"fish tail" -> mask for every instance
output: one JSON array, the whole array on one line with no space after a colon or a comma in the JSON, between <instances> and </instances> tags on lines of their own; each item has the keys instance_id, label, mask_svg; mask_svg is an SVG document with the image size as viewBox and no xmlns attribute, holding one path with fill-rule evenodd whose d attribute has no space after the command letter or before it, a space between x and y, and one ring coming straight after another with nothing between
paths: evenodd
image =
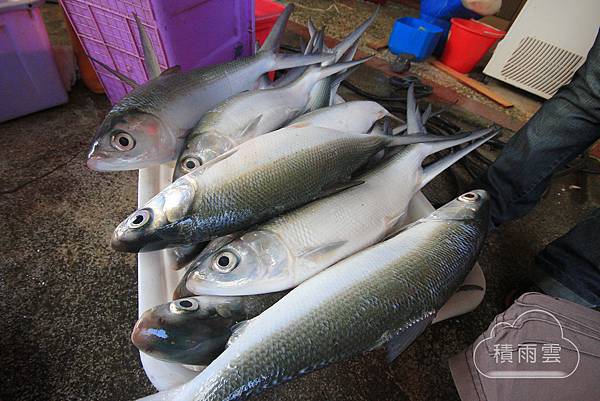
<instances>
[{"instance_id":1,"label":"fish tail","mask_svg":"<svg viewBox=\"0 0 600 401\"><path fill-rule=\"evenodd\" d=\"M423 122L422 117L418 109L414 92L414 84L411 84L408 89L407 94L407 129L407 135L412 135L426 133Z\"/></svg>"},{"instance_id":2,"label":"fish tail","mask_svg":"<svg viewBox=\"0 0 600 401\"><path fill-rule=\"evenodd\" d=\"M345 71L340 72L335 75L332 83L330 89L330 102L329 106L333 106L337 92L341 83L353 73L357 68L358 70L359 65L354 66L349 68Z\"/></svg>"},{"instance_id":3,"label":"fish tail","mask_svg":"<svg viewBox=\"0 0 600 401\"><path fill-rule=\"evenodd\" d=\"M272 60L272 65L269 70L276 70L292 68L310 65L320 63L331 60L332 56L328 54L312 54L308 55L298 54L283 54L278 53L274 54L271 54Z\"/></svg>"},{"instance_id":4,"label":"fish tail","mask_svg":"<svg viewBox=\"0 0 600 401\"><path fill-rule=\"evenodd\" d=\"M451 139L439 142L426 144L428 150L427 155L477 139L476 141L430 165L424 168L423 175L419 190L423 187L439 174L490 139L499 133L499 129L495 127L478 130L469 135L459 139Z\"/></svg>"},{"instance_id":5,"label":"fish tail","mask_svg":"<svg viewBox=\"0 0 600 401\"><path fill-rule=\"evenodd\" d=\"M345 74L348 73L349 76L348 70L351 70L350 73L354 71L353 68L356 67L372 58L372 56L355 61L340 63L325 67L319 69L317 81L319 81L332 75L339 73ZM348 76L346 75L342 79L343 80ZM338 85L341 83L341 79Z\"/></svg>"},{"instance_id":6,"label":"fish tail","mask_svg":"<svg viewBox=\"0 0 600 401\"><path fill-rule=\"evenodd\" d=\"M353 47L364 33L376 19L380 9L379 5L372 16L365 21L357 28L339 43L335 47L333 51L336 57L335 62L339 61L346 52L348 50Z\"/></svg>"},{"instance_id":7,"label":"fish tail","mask_svg":"<svg viewBox=\"0 0 600 401\"><path fill-rule=\"evenodd\" d=\"M289 4L278 18L270 33L261 47L259 52L270 53L275 53L279 48L280 43L288 20L291 14L294 10L294 4Z\"/></svg>"}]
</instances>

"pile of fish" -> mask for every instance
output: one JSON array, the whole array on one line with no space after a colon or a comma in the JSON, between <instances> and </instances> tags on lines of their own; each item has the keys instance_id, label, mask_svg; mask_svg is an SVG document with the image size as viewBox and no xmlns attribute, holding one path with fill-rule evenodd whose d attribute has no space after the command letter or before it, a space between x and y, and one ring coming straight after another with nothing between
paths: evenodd
<instances>
[{"instance_id":1,"label":"pile of fish","mask_svg":"<svg viewBox=\"0 0 600 401\"><path fill-rule=\"evenodd\" d=\"M353 61L360 37L376 17L377 12L331 50L323 44L324 33L309 23L311 38L299 55L277 53L279 41L293 7L288 6L255 56L182 73L175 67L161 73L146 33L138 20L146 67L152 78L142 85L103 65L134 89L111 109L93 140L87 166L100 171L140 169L175 161L173 182L119 224L110 243L117 251L144 252L173 247L177 256L177 267L186 269L171 302L145 311L133 329L132 342L142 351L158 359L190 365L209 365L195 379L177 388L147 398L165 400L230 400L247 398L267 388L363 352L387 346L390 360L402 352L425 328L471 270L486 234L488 206L485 191L471 191L407 227L405 221L408 203L416 193L441 172L496 134L493 128L441 137L427 133L412 87L408 91L406 124L374 101L341 102L336 93L340 83L366 59ZM452 148L452 153L422 168L427 156ZM286 74L272 82L265 79L267 71L286 69Z\"/></svg>"}]
</instances>

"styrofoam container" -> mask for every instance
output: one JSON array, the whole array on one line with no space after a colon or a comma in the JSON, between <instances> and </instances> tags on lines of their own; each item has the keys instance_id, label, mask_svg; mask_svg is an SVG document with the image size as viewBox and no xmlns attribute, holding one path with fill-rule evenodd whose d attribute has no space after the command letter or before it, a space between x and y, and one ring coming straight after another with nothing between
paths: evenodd
<instances>
[{"instance_id":1,"label":"styrofoam container","mask_svg":"<svg viewBox=\"0 0 600 401\"><path fill-rule=\"evenodd\" d=\"M162 70L179 64L184 71L194 68L221 63L254 54L254 0L134 0L130 1L114 0L59 0L88 55L114 68L138 82L144 82L149 78L143 64L143 54L134 15L138 16L147 31ZM94 65L111 102L115 103L131 89L99 66Z\"/></svg>"},{"instance_id":2,"label":"styrofoam container","mask_svg":"<svg viewBox=\"0 0 600 401\"><path fill-rule=\"evenodd\" d=\"M175 261L171 250L162 250L153 252L138 254L138 299L139 315L154 306L171 301L173 291L184 272L171 269ZM142 363L148 377L154 386L160 391L166 390L189 381L199 373L180 364L160 361L144 353L140 353ZM485 293L485 277L477 263L463 284L481 287L482 291L458 291L437 314L435 322L466 313L476 308L482 300ZM170 184L174 166L173 163L139 171L138 188L138 206L141 206L161 189ZM431 213L434 209L424 196L419 192L410 203L407 215L408 222L414 221Z\"/></svg>"},{"instance_id":3,"label":"styrofoam container","mask_svg":"<svg viewBox=\"0 0 600 401\"><path fill-rule=\"evenodd\" d=\"M39 0L20 0L16 1L0 0L0 122L68 102L68 98L53 57L53 52L39 7L44 2Z\"/></svg>"}]
</instances>

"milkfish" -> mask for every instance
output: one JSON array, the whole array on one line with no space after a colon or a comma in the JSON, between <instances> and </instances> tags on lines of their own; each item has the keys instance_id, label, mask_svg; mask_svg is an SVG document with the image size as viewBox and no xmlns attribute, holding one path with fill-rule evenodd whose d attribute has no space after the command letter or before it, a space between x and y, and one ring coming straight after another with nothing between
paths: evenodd
<instances>
[{"instance_id":1,"label":"milkfish","mask_svg":"<svg viewBox=\"0 0 600 401\"><path fill-rule=\"evenodd\" d=\"M180 299L151 308L143 313L133 329L131 338L134 345L141 351L155 358L171 362L177 362L192 365L207 365L222 352L236 327L242 327L245 321L258 315L284 296L286 292L256 296L232 297L199 296Z\"/></svg>"},{"instance_id":2,"label":"milkfish","mask_svg":"<svg viewBox=\"0 0 600 401\"><path fill-rule=\"evenodd\" d=\"M90 146L87 164L92 170L105 171L140 169L175 160L182 146L186 134L206 112L222 101L243 91L257 88L258 78L269 71L319 63L331 59L331 55L318 54L302 55L276 54L287 21L293 9L293 5L288 5L277 21L270 34L261 48L254 56L235 60L227 63L180 72L176 66L161 72L155 55L147 35L139 20L138 25L143 48L145 65L151 79L141 86L102 63L94 61L110 71L134 89L117 103L107 115L97 131Z\"/></svg>"},{"instance_id":3,"label":"milkfish","mask_svg":"<svg viewBox=\"0 0 600 401\"><path fill-rule=\"evenodd\" d=\"M204 115L200 121L188 135L181 153L178 158L174 173L174 179L178 178L251 138L273 131L280 128L304 112L305 107L308 102L311 89L317 82L331 75L363 63L365 60L337 64L327 67L311 66L295 81L282 87L271 89L263 89L244 92L226 100Z\"/></svg>"},{"instance_id":4,"label":"milkfish","mask_svg":"<svg viewBox=\"0 0 600 401\"><path fill-rule=\"evenodd\" d=\"M298 286L271 307L244 326L225 351L194 379L171 390L144 397L143 401L214 401L246 399L274 386L316 370L378 348L387 348L388 360L392 361L416 339L430 323L440 309L460 285L472 267L480 250L487 232L489 213L488 197L485 191L476 190L462 195L426 217L412 224L396 235L340 262Z\"/></svg>"},{"instance_id":5,"label":"milkfish","mask_svg":"<svg viewBox=\"0 0 600 401\"><path fill-rule=\"evenodd\" d=\"M234 234L213 240L190 265L181 283L193 294L230 295L258 294L289 289L294 287L337 262L379 241L404 222L409 202L417 192L444 170L494 136L498 131L493 128L476 131L458 139L449 138L445 141L415 144L403 148L396 154L374 168L356 178L361 184L326 198L321 199L270 220L239 235ZM430 154L475 140L475 142L453 153L423 169L421 165Z\"/></svg>"},{"instance_id":6,"label":"milkfish","mask_svg":"<svg viewBox=\"0 0 600 401\"><path fill-rule=\"evenodd\" d=\"M316 127L288 127L286 133L275 131L252 139L183 176L165 188L127 218L115 229L111 242L114 249L127 252L150 251L169 247L196 243L239 231L316 199L356 185L351 179L352 173L365 164L370 157L387 148L421 142L446 140L447 136L422 135L399 136L368 135L342 132Z\"/></svg>"}]
</instances>

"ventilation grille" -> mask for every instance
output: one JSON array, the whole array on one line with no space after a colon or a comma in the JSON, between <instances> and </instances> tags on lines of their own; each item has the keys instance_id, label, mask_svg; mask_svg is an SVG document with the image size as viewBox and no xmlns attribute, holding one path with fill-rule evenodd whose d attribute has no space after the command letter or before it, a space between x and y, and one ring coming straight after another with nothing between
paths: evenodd
<instances>
[{"instance_id":1,"label":"ventilation grille","mask_svg":"<svg viewBox=\"0 0 600 401\"><path fill-rule=\"evenodd\" d=\"M521 40L517 48L512 54L504 66L501 72L503 76L520 84L533 89L550 97L563 85L569 82L577 69L583 61L584 57L569 51L532 37L526 37Z\"/></svg>"}]
</instances>

